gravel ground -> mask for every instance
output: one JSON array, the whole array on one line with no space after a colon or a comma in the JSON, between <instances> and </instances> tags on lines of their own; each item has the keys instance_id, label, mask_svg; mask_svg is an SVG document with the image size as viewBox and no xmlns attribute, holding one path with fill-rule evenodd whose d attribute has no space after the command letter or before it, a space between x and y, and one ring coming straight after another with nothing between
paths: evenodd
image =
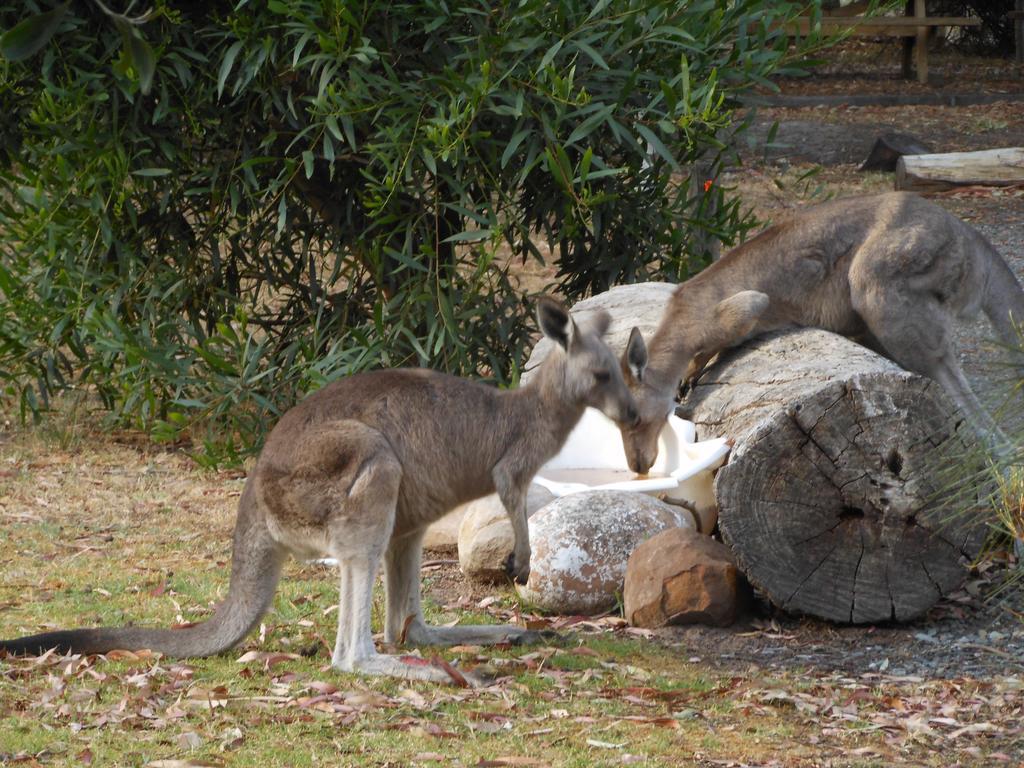
<instances>
[{"instance_id":1,"label":"gravel ground","mask_svg":"<svg viewBox=\"0 0 1024 768\"><path fill-rule=\"evenodd\" d=\"M672 627L652 632L652 640L678 648L680 654L719 668L742 670L757 667L767 670L813 670L858 676L875 673L889 677L916 677L928 679L984 678L1009 675L1024 678L1024 596L1019 588L1008 590L1004 596L986 599L1005 582L1007 571L996 561L986 561L962 588L939 602L921 620L899 625L842 626L811 618L787 615L756 599L752 611L738 624L725 628L697 626ZM468 581L459 570L452 551L427 551L423 559L432 563L424 577L424 594L441 605L480 605L507 589Z\"/></svg>"}]
</instances>

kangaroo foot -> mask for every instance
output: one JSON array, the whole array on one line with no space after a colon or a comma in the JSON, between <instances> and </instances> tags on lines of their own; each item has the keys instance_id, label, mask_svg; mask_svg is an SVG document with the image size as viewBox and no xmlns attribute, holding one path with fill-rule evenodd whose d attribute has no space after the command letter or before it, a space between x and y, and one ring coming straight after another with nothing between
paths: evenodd
<instances>
[{"instance_id":1,"label":"kangaroo foot","mask_svg":"<svg viewBox=\"0 0 1024 768\"><path fill-rule=\"evenodd\" d=\"M414 680L476 688L488 685L491 681L488 676L458 669L442 660L429 660L416 656L396 656L381 654L375 654L349 663L331 664L340 671L375 676L392 677L405 680Z\"/></svg>"}]
</instances>

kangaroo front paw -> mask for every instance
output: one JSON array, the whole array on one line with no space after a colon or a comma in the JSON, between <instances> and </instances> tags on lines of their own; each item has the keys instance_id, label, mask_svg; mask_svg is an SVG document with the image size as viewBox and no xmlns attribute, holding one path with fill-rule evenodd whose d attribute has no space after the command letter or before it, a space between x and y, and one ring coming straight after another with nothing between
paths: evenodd
<instances>
[{"instance_id":1,"label":"kangaroo front paw","mask_svg":"<svg viewBox=\"0 0 1024 768\"><path fill-rule=\"evenodd\" d=\"M526 584L530 573L530 566L529 557L526 558L524 563L520 563L516 557L515 553L510 553L505 563L505 572L518 584Z\"/></svg>"}]
</instances>

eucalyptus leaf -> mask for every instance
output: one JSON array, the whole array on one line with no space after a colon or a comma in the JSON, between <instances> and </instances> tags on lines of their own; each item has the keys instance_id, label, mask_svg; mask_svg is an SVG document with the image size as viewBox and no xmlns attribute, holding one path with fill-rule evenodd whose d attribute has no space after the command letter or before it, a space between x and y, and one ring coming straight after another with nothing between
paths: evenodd
<instances>
[{"instance_id":1,"label":"eucalyptus leaf","mask_svg":"<svg viewBox=\"0 0 1024 768\"><path fill-rule=\"evenodd\" d=\"M29 58L39 51L49 42L60 26L71 3L63 3L50 11L28 17L19 22L0 37L0 54L9 61L16 62Z\"/></svg>"},{"instance_id":2,"label":"eucalyptus leaf","mask_svg":"<svg viewBox=\"0 0 1024 768\"><path fill-rule=\"evenodd\" d=\"M217 96L220 97L223 92L227 78L230 73L236 58L243 47L244 41L239 40L232 44L225 53L219 69L217 81Z\"/></svg>"},{"instance_id":3,"label":"eucalyptus leaf","mask_svg":"<svg viewBox=\"0 0 1024 768\"><path fill-rule=\"evenodd\" d=\"M128 47L133 65L138 74L140 91L144 94L148 94L151 89L156 67L156 56L152 48L137 30L132 30L132 34L128 35L127 39Z\"/></svg>"}]
</instances>

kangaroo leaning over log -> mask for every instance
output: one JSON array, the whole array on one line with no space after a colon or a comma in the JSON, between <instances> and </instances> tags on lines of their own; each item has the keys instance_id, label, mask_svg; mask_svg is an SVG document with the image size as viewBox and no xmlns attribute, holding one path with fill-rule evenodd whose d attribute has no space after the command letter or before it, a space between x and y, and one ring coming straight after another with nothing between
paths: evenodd
<instances>
[{"instance_id":1,"label":"kangaroo leaning over log","mask_svg":"<svg viewBox=\"0 0 1024 768\"><path fill-rule=\"evenodd\" d=\"M952 321L984 311L1005 345L1020 346L1019 330L1024 320L1024 291L1005 261L983 235L942 208L911 193L898 192L830 201L801 210L736 248L677 288L647 348L638 330L634 328L621 363L641 416L637 424L620 428L630 469L644 474L657 457L657 437L673 409L680 381L695 378L713 356L758 334L788 326L816 327L852 337L911 371L931 378L943 387L984 442L1006 458L1016 452L975 395L960 368L952 341Z\"/></svg>"},{"instance_id":2,"label":"kangaroo leaning over log","mask_svg":"<svg viewBox=\"0 0 1024 768\"><path fill-rule=\"evenodd\" d=\"M339 625L331 664L339 670L443 682L452 680L447 671L376 653L371 633L372 589L382 559L386 594L385 642L433 645L490 643L531 639L536 634L515 626L428 627L420 607L420 547L426 526L460 504L497 491L511 519L516 539L508 570L519 581L525 581L531 564L526 509L526 491L537 469L560 449L587 406L596 407L624 426L638 417L615 356L602 339L611 319L606 313L579 327L560 303L543 298L537 307L540 328L558 347L534 381L519 389L504 391L430 370L386 370L349 376L320 390L284 414L271 433L243 489L235 528L229 594L209 621L183 629L105 628L56 631L0 642L0 649L13 654L38 654L56 646L62 652L101 653L116 649L151 649L173 657L206 656L229 650L248 634L271 604L286 553L307 557L328 555L338 559L340 572Z\"/></svg>"}]
</instances>

